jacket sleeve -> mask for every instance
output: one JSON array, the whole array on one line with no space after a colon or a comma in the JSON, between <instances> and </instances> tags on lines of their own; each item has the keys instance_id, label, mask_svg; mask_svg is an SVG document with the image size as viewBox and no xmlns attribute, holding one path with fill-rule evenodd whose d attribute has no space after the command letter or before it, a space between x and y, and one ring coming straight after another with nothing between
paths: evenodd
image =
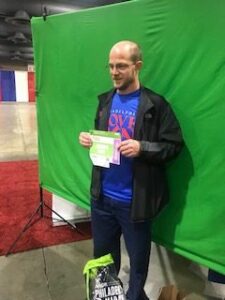
<instances>
[{"instance_id":1,"label":"jacket sleeve","mask_svg":"<svg viewBox=\"0 0 225 300\"><path fill-rule=\"evenodd\" d=\"M156 142L152 141L153 142L143 140L141 141L140 158L146 160L151 163L164 163L176 157L179 153L183 145L182 133L178 122L173 112L168 103L167 102L159 117L158 134L158 139Z\"/></svg>"}]
</instances>

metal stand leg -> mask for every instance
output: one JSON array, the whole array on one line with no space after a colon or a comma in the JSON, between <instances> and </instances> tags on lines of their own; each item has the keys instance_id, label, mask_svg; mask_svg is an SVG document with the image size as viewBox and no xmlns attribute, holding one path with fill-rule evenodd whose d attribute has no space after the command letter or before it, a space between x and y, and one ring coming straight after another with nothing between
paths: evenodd
<instances>
[{"instance_id":1,"label":"metal stand leg","mask_svg":"<svg viewBox=\"0 0 225 300\"><path fill-rule=\"evenodd\" d=\"M6 254L6 256L7 256L12 253L12 251L17 243L18 241L29 227L32 221L36 214L38 214L38 213L40 209L40 218L44 218L44 207L48 208L48 209L54 213L75 230L81 234L83 235L84 233L79 229L78 229L76 225L63 218L61 215L56 212L49 206L44 202L43 194L43 190L41 186L40 187L40 202L37 208L32 215L19 234L13 243L10 247Z\"/></svg>"}]
</instances>

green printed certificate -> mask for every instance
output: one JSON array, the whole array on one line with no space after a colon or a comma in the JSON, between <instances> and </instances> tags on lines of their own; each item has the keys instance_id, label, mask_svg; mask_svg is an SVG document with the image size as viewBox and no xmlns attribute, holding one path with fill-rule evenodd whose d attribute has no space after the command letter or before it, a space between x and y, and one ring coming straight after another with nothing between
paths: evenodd
<instances>
[{"instance_id":1,"label":"green printed certificate","mask_svg":"<svg viewBox=\"0 0 225 300\"><path fill-rule=\"evenodd\" d=\"M120 153L118 149L118 145L119 146L121 141L121 137L120 133L104 131L94 130L90 130L91 138L93 143L89 153L92 161L93 165L108 168L110 167L110 163L119 165L120 163Z\"/></svg>"}]
</instances>

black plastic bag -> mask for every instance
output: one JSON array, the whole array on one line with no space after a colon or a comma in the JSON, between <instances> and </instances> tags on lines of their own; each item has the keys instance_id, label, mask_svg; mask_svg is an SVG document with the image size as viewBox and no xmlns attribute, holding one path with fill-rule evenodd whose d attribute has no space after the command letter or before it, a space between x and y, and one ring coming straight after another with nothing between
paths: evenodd
<instances>
[{"instance_id":1,"label":"black plastic bag","mask_svg":"<svg viewBox=\"0 0 225 300\"><path fill-rule=\"evenodd\" d=\"M84 268L83 273L85 275L87 300L126 300L121 281L120 280L117 275L113 260L111 254L108 254L97 259L93 259L87 262Z\"/></svg>"}]
</instances>

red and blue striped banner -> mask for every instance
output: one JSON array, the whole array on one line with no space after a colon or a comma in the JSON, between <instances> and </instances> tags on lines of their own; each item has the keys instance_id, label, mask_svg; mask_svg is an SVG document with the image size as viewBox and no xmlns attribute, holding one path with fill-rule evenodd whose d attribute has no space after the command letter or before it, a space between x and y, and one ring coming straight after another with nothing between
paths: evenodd
<instances>
[{"instance_id":1,"label":"red and blue striped banner","mask_svg":"<svg viewBox=\"0 0 225 300\"><path fill-rule=\"evenodd\" d=\"M35 79L34 72L20 71L10 71L2 70L4 71L0 71L0 101L6 101L27 102L34 102L35 100Z\"/></svg>"}]
</instances>

